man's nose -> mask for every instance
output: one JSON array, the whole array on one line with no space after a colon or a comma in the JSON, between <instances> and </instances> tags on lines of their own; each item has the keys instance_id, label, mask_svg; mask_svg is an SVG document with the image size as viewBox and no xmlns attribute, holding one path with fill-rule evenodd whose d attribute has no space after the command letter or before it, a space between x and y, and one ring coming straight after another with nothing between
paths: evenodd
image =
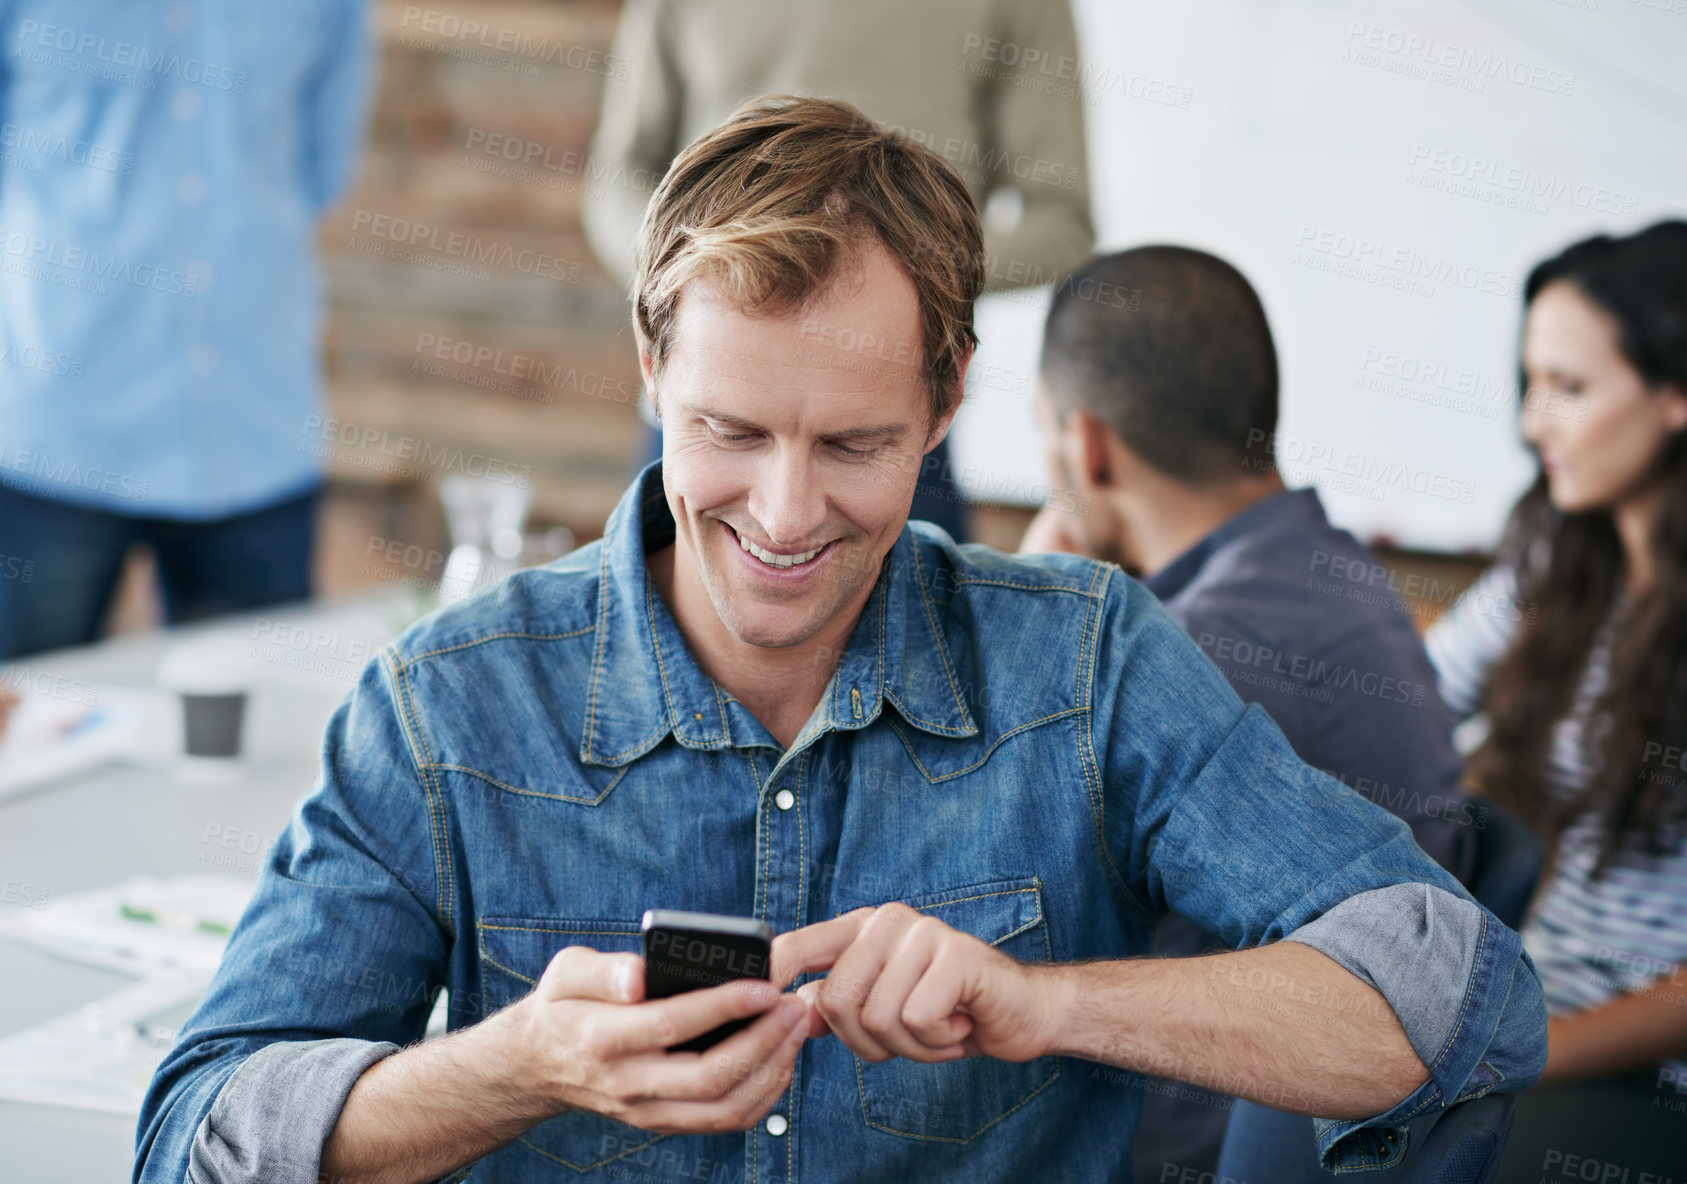
<instances>
[{"instance_id":1,"label":"man's nose","mask_svg":"<svg viewBox=\"0 0 1687 1184\"><path fill-rule=\"evenodd\" d=\"M814 543L827 514L825 494L808 449L781 446L776 448L758 476L749 500L750 513L767 533L769 543L778 548L809 546Z\"/></svg>"}]
</instances>

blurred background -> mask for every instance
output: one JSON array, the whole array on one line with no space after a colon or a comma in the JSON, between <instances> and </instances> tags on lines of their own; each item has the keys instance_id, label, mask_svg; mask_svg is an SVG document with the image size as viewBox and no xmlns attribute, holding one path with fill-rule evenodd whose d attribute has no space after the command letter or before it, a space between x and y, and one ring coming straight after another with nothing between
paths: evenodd
<instances>
[{"instance_id":1,"label":"blurred background","mask_svg":"<svg viewBox=\"0 0 1687 1184\"><path fill-rule=\"evenodd\" d=\"M1372 545L1387 568L1342 578L1403 593L1420 632L1446 612L1492 556L1507 512L1538 470L1517 433L1522 286L1531 266L1590 234L1628 235L1687 208L1687 0L1070 0L996 0L203 0L0 0L0 726L0 1161L30 1181L119 1179L130 1159L142 1091L212 971L277 836L316 776L323 727L382 645L438 603L593 540L650 450L624 274L631 228L672 153L756 91L853 87L870 115L883 105L954 162L982 201L992 256L966 401L948 442L942 509L964 538L1014 551L1049 488L1031 402L1049 284L1094 251L1171 242L1231 260L1261 294L1282 367L1281 420L1268 448L1290 487L1316 486L1332 521Z\"/></svg>"},{"instance_id":2,"label":"blurred background","mask_svg":"<svg viewBox=\"0 0 1687 1184\"><path fill-rule=\"evenodd\" d=\"M1627 233L1679 209L1687 188L1686 14L1665 0L1493 0L1400 5L1303 2L1118 3L1076 0L1090 192L1099 249L1161 241L1200 246L1235 262L1264 296L1285 375L1278 459L1290 484L1318 484L1334 521L1379 544L1389 561L1454 582L1473 574L1530 471L1515 429L1520 282L1532 262L1591 232ZM448 545L436 476L394 456L409 438L531 470L533 528L564 526L582 543L596 536L644 447L625 293L596 260L581 224L587 186L632 183L588 157L605 85L628 66L611 51L620 4L602 0L413 5L385 0L371 10L378 65L367 142L350 192L333 207L320 236L325 281L328 414L348 426L322 445L328 480L316 564L318 590L333 597L373 582L441 576ZM1033 288L986 298L978 317L983 346L951 461L970 504L970 536L1011 550L1044 483L1040 452L1025 446L1043 297ZM557 259L552 276L461 262L441 245L453 232ZM115 629L141 628L159 618L142 547L113 613ZM954 64L1038 73L956 32ZM388 226L426 227L426 236L399 255ZM1424 623L1451 601L1420 604Z\"/></svg>"}]
</instances>

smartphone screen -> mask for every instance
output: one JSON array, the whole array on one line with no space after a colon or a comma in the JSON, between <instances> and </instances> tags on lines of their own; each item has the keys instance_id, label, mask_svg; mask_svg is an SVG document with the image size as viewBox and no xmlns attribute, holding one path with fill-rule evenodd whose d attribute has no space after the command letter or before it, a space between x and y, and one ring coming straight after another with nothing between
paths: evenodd
<instances>
[{"instance_id":1,"label":"smartphone screen","mask_svg":"<svg viewBox=\"0 0 1687 1184\"><path fill-rule=\"evenodd\" d=\"M747 918L674 910L648 910L642 923L645 963L645 999L664 998L742 978L769 978L772 929L768 923ZM668 1050L673 1051L703 1051L748 1025L754 1017L731 1021Z\"/></svg>"}]
</instances>

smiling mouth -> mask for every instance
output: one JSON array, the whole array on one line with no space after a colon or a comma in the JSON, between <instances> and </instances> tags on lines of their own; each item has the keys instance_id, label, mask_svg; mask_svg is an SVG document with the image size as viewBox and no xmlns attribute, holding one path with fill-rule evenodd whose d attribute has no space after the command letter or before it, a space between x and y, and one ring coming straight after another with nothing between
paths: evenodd
<instances>
[{"instance_id":1,"label":"smiling mouth","mask_svg":"<svg viewBox=\"0 0 1687 1184\"><path fill-rule=\"evenodd\" d=\"M802 553L780 554L766 550L751 542L735 531L733 532L742 549L767 566L779 569L786 569L802 566L812 561L824 552L829 544Z\"/></svg>"}]
</instances>

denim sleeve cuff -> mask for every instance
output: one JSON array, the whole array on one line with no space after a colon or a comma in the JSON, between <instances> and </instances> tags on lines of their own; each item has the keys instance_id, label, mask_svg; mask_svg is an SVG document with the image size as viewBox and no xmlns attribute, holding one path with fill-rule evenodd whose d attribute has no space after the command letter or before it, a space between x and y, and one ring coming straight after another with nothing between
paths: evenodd
<instances>
[{"instance_id":1,"label":"denim sleeve cuff","mask_svg":"<svg viewBox=\"0 0 1687 1184\"><path fill-rule=\"evenodd\" d=\"M1406 1151L1407 1125L1415 1118L1479 1096L1497 1087L1506 1092L1524 1089L1538 1079L1545 1057L1545 1009L1532 964L1523 952L1519 936L1469 899L1424 883L1402 883L1357 894L1286 937L1318 949L1382 994L1394 1010L1412 1047L1429 1070L1429 1079L1402 1102L1369 1120L1316 1120L1320 1159L1327 1170L1391 1167Z\"/></svg>"},{"instance_id":2,"label":"denim sleeve cuff","mask_svg":"<svg viewBox=\"0 0 1687 1184\"><path fill-rule=\"evenodd\" d=\"M304 1042L276 1042L250 1055L222 1087L211 1110L196 1130L189 1159L188 1184L318 1184L321 1152L354 1083L372 1064L399 1050L396 1044L345 1038L335 1038Z\"/></svg>"}]
</instances>

